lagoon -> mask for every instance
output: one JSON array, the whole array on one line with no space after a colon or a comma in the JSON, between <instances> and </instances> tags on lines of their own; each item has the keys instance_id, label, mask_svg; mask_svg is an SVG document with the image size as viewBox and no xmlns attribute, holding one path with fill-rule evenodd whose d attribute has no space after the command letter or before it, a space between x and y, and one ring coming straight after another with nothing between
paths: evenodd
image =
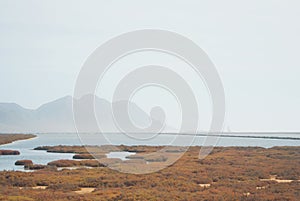
<instances>
[{"instance_id":1,"label":"lagoon","mask_svg":"<svg viewBox=\"0 0 300 201\"><path fill-rule=\"evenodd\" d=\"M49 153L45 151L33 150L35 147L42 146L69 145L101 145L108 144L108 140L111 144L118 145L142 145L157 146L170 145L175 139L177 135L164 134L160 134L156 136L152 136L152 134L136 134L138 139L134 139L135 136L127 136L123 134L113 133L105 134L107 141L99 141L99 133L90 134L64 133L50 133L48 134L36 134L37 137L25 140L16 141L10 144L0 145L0 149L18 150L22 154L18 155L0 156L0 171L5 170L15 170L24 171L23 166L15 166L14 163L18 160L28 159L33 161L36 164L46 164L51 161L63 159L72 159L74 153ZM275 146L300 146L300 139L298 138L299 134L288 135L290 136L277 134L276 136L291 137L295 139L279 139L259 138L237 137L218 137L215 146L257 146L267 148ZM180 145L181 142L184 146L188 142L193 141L192 146L202 146L207 137L203 136L197 136L192 140L193 136L189 135L185 135L183 141L179 141L176 145ZM118 154L114 152L113 157L124 157L122 153Z\"/></svg>"}]
</instances>

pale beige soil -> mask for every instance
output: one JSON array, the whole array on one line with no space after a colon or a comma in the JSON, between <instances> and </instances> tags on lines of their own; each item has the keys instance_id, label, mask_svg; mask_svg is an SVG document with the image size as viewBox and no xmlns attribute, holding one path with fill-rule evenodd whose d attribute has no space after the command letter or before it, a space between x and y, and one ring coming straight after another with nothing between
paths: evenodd
<instances>
[{"instance_id":1,"label":"pale beige soil","mask_svg":"<svg viewBox=\"0 0 300 201\"><path fill-rule=\"evenodd\" d=\"M260 181L276 181L278 183L289 183L295 181L300 181L300 180L285 180L277 179L276 175L270 175L270 178L268 179L260 179Z\"/></svg>"},{"instance_id":2,"label":"pale beige soil","mask_svg":"<svg viewBox=\"0 0 300 201\"><path fill-rule=\"evenodd\" d=\"M204 188L205 187L210 187L212 185L210 184L199 184L199 186Z\"/></svg>"},{"instance_id":3,"label":"pale beige soil","mask_svg":"<svg viewBox=\"0 0 300 201\"><path fill-rule=\"evenodd\" d=\"M84 194L93 192L95 189L96 188L81 188L80 190L76 191L75 192L75 193L80 194Z\"/></svg>"}]
</instances>

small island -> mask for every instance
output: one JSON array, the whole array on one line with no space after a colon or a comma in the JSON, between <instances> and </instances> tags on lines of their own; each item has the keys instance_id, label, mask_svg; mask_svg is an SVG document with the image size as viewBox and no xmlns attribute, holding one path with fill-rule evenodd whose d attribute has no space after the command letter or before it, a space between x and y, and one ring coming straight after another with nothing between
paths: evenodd
<instances>
[{"instance_id":1,"label":"small island","mask_svg":"<svg viewBox=\"0 0 300 201\"><path fill-rule=\"evenodd\" d=\"M20 155L20 152L16 150L0 150L0 155Z\"/></svg>"},{"instance_id":2,"label":"small island","mask_svg":"<svg viewBox=\"0 0 300 201\"><path fill-rule=\"evenodd\" d=\"M11 143L18 140L23 140L32 138L37 136L30 134L0 134L0 145L5 144ZM20 152L16 150L0 150L0 155L20 155Z\"/></svg>"},{"instance_id":3,"label":"small island","mask_svg":"<svg viewBox=\"0 0 300 201\"><path fill-rule=\"evenodd\" d=\"M17 160L15 163L15 165L20 166L31 165L34 163L30 160Z\"/></svg>"}]
</instances>

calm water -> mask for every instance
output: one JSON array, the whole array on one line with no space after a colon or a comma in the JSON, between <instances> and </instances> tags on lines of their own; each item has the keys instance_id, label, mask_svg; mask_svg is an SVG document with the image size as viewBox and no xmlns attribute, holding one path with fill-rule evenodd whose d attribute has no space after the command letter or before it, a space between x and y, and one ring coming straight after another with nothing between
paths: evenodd
<instances>
[{"instance_id":1,"label":"calm water","mask_svg":"<svg viewBox=\"0 0 300 201\"><path fill-rule=\"evenodd\" d=\"M101 141L98 134L81 134L80 137L76 134L69 133L65 134L56 134L37 134L37 137L32 139L17 141L10 144L2 145L1 144L0 149L6 149L19 150L21 154L20 155L6 156L0 156L0 170L23 170L23 166L14 166L15 161L23 159L30 159L36 164L46 164L51 161L62 159L72 159L73 154L65 153L48 153L45 151L39 151L33 150L35 147L48 145L52 146L57 145L81 145L85 144L92 145L98 145L107 144L107 141ZM275 146L300 146L300 140L276 139L258 139L254 138L220 137L217 142L216 146L257 146L267 148ZM169 145L177 136L167 135L152 136L149 134L139 134L140 141L121 134L106 134L107 140L116 145L124 144L127 145ZM207 137L199 136L195 138L193 145L202 145ZM175 145L185 144L191 140L193 136L185 136ZM107 156L124 159L127 153L111 153ZM298 133L290 136L293 137L299 137ZM280 136L286 136L285 134Z\"/></svg>"},{"instance_id":2,"label":"calm water","mask_svg":"<svg viewBox=\"0 0 300 201\"><path fill-rule=\"evenodd\" d=\"M106 153L107 158L118 158L124 161L125 160L130 160L125 157L132 155L136 154L135 153L129 152L111 152L107 154Z\"/></svg>"}]
</instances>

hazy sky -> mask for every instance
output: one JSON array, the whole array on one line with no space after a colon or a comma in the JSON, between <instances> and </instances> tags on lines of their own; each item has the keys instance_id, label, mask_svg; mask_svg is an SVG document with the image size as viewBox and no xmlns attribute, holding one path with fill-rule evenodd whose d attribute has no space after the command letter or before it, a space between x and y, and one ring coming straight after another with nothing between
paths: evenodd
<instances>
[{"instance_id":1,"label":"hazy sky","mask_svg":"<svg viewBox=\"0 0 300 201\"><path fill-rule=\"evenodd\" d=\"M300 0L256 0L242 1L238 0L182 1L171 0L131 1L77 1L47 0L41 1L17 0L0 0L0 102L15 102L27 108L35 108L46 102L68 95L72 94L76 78L83 63L94 49L112 37L122 33L145 28L163 29L173 31L190 38L202 48L214 62L223 82L226 95L226 125L233 131L249 130L256 131L279 130L293 131L300 130L299 116L300 112L300 62L299 57L300 37Z\"/></svg>"}]
</instances>

